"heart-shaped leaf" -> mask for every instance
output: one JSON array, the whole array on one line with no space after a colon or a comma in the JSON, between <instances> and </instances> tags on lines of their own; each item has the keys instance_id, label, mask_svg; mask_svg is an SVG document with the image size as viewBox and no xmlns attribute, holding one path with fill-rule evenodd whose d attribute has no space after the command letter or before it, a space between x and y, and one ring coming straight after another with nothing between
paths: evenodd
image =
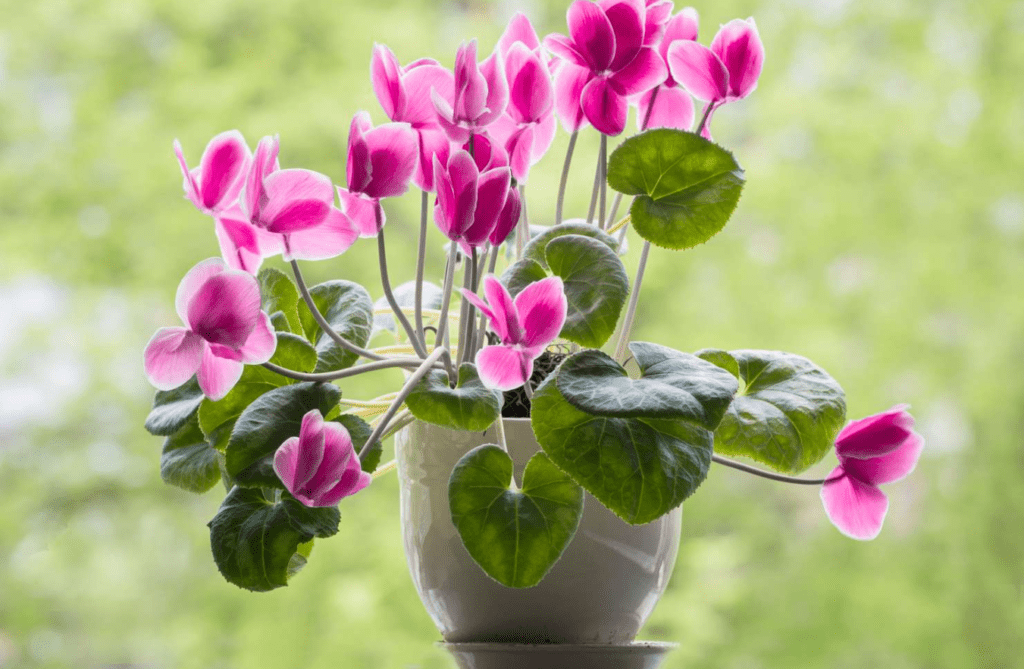
<instances>
[{"instance_id":1,"label":"heart-shaped leaf","mask_svg":"<svg viewBox=\"0 0 1024 669\"><path fill-rule=\"evenodd\" d=\"M620 365L601 351L587 350L570 356L544 381L533 396L531 421L536 437L553 462L611 510L631 524L647 523L674 509L700 485L706 477L712 452L713 434L738 386L733 375L696 357L654 344L638 342L629 345L640 371L640 378L632 379Z\"/></svg>"},{"instance_id":2,"label":"heart-shaped leaf","mask_svg":"<svg viewBox=\"0 0 1024 669\"><path fill-rule=\"evenodd\" d=\"M845 394L840 385L822 369L804 357L784 352L752 350L725 351L709 349L697 352L698 356L727 370L739 380L740 389L715 432L715 450L726 455L746 456L781 472L793 474L799 473L821 460L832 448L846 417Z\"/></svg>"},{"instance_id":3,"label":"heart-shaped leaf","mask_svg":"<svg viewBox=\"0 0 1024 669\"><path fill-rule=\"evenodd\" d=\"M523 258L535 260L545 267L547 267L545 250L548 244L555 239L568 235L581 235L599 241L614 252L618 250L618 240L594 225L588 224L584 221L580 220L576 222L567 221L559 225L547 229L533 237L524 249Z\"/></svg>"},{"instance_id":4,"label":"heart-shaped leaf","mask_svg":"<svg viewBox=\"0 0 1024 669\"><path fill-rule=\"evenodd\" d=\"M239 380L228 394L220 400L215 402L208 399L203 400L198 413L200 427L212 445L218 450L225 450L235 421L254 400L272 389L291 384L291 380L259 366L253 365L246 365Z\"/></svg>"},{"instance_id":5,"label":"heart-shaped leaf","mask_svg":"<svg viewBox=\"0 0 1024 669\"><path fill-rule=\"evenodd\" d=\"M318 362L318 352L304 337L286 332L277 332L277 346L270 362L281 367L298 372L311 372L315 369Z\"/></svg>"},{"instance_id":6,"label":"heart-shaped leaf","mask_svg":"<svg viewBox=\"0 0 1024 669\"><path fill-rule=\"evenodd\" d=\"M272 468L266 466L265 456L272 455L285 440L299 434L302 418L310 410L317 409L325 416L337 405L341 395L340 391L335 385L316 383L300 383L273 389L260 396L245 409L236 421L226 449L226 471L239 485L250 486L283 487Z\"/></svg>"},{"instance_id":7,"label":"heart-shaped leaf","mask_svg":"<svg viewBox=\"0 0 1024 669\"><path fill-rule=\"evenodd\" d=\"M465 363L460 366L458 382L455 388L450 388L447 373L439 370L428 373L416 386L406 399L406 405L414 417L429 423L453 429L472 431L485 431L499 416L503 399L502 392L489 389L481 382L475 364Z\"/></svg>"},{"instance_id":8,"label":"heart-shaped leaf","mask_svg":"<svg viewBox=\"0 0 1024 669\"><path fill-rule=\"evenodd\" d=\"M161 457L161 477L165 483L196 493L204 493L211 489L221 480L221 476L217 451L212 448L199 428L197 416L194 416L176 433L165 440Z\"/></svg>"},{"instance_id":9,"label":"heart-shaped leaf","mask_svg":"<svg viewBox=\"0 0 1024 669\"><path fill-rule=\"evenodd\" d=\"M194 375L189 381L177 388L167 391L157 391L155 395L152 408L145 422L145 428L152 434L158 436L170 436L181 430L198 409L205 398Z\"/></svg>"},{"instance_id":10,"label":"heart-shaped leaf","mask_svg":"<svg viewBox=\"0 0 1024 669\"><path fill-rule=\"evenodd\" d=\"M374 311L385 309L388 313L375 314L373 324L374 333L387 330L393 334L397 333L397 325L389 303L383 296L374 302ZM423 285L422 304L422 309L440 309L443 296L442 288L433 283L425 281ZM415 281L410 281L397 286L393 291L393 295L401 308L413 308L415 304Z\"/></svg>"},{"instance_id":11,"label":"heart-shaped leaf","mask_svg":"<svg viewBox=\"0 0 1024 669\"><path fill-rule=\"evenodd\" d=\"M319 284L309 290L314 303L329 324L345 339L360 347L365 346L369 339L373 320L373 303L367 291L361 285L348 281L337 280ZM304 301L298 303L299 316L306 338L315 345L319 358L315 371L319 373L339 370L354 365L358 355L342 348L327 334L322 331Z\"/></svg>"},{"instance_id":12,"label":"heart-shaped leaf","mask_svg":"<svg viewBox=\"0 0 1024 669\"><path fill-rule=\"evenodd\" d=\"M561 337L588 347L600 347L610 338L629 292L629 281L623 265L617 254L603 239L575 234L552 235L545 233L530 244L534 244L548 236L552 237L543 248L542 257L525 257L507 270L503 279L512 294L516 295L529 284L548 276L548 272L562 278L568 307L566 321L560 333ZM614 240L604 233L600 233L614 244Z\"/></svg>"},{"instance_id":13,"label":"heart-shaped leaf","mask_svg":"<svg viewBox=\"0 0 1024 669\"><path fill-rule=\"evenodd\" d=\"M306 507L285 493L279 501L269 501L260 490L236 487L228 494L214 518L209 523L213 556L219 570L226 580L242 588L254 591L267 591L287 585L288 577L304 564L311 548L308 544L315 537L329 537L336 533L341 515L336 507L314 508ZM297 553L302 561L293 559Z\"/></svg>"},{"instance_id":14,"label":"heart-shaped leaf","mask_svg":"<svg viewBox=\"0 0 1024 669\"><path fill-rule=\"evenodd\" d=\"M490 444L475 448L462 457L453 470L449 485L449 501L452 519L469 554L490 577L507 587L526 588L539 583L563 553L575 533L582 515L584 498L582 489L560 470L541 452L533 456L524 470L522 490L514 490L512 460L506 452L496 445Z\"/></svg>"},{"instance_id":15,"label":"heart-shaped leaf","mask_svg":"<svg viewBox=\"0 0 1024 669\"><path fill-rule=\"evenodd\" d=\"M299 318L298 304L300 299L297 288L288 276L276 269L270 267L261 269L257 276L260 289L262 310L272 317L276 329L282 329L277 326L282 323L287 331L299 335L303 334L302 324Z\"/></svg>"},{"instance_id":16,"label":"heart-shaped leaf","mask_svg":"<svg viewBox=\"0 0 1024 669\"><path fill-rule=\"evenodd\" d=\"M706 242L723 228L736 208L745 181L743 171L730 152L695 134L679 130L663 128L648 131L625 140L610 156L608 166L608 184L620 193L636 196L630 210L632 225L642 238L658 246L670 249L685 249Z\"/></svg>"}]
</instances>

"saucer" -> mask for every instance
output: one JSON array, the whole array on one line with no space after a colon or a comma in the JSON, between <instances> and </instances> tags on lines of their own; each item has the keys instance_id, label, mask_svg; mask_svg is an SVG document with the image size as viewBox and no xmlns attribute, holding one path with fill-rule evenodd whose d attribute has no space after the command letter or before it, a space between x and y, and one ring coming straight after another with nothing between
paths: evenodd
<instances>
[{"instance_id":1,"label":"saucer","mask_svg":"<svg viewBox=\"0 0 1024 669\"><path fill-rule=\"evenodd\" d=\"M678 646L673 643L647 642L638 641L629 644L617 645L587 644L526 644L504 643L437 643L453 655L460 669L656 669L671 650Z\"/></svg>"}]
</instances>

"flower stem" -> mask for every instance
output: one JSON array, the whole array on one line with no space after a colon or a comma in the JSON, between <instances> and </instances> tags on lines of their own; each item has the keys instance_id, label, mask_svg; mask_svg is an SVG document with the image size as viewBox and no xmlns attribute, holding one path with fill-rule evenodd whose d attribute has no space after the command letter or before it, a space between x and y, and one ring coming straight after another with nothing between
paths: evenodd
<instances>
[{"instance_id":1,"label":"flower stem","mask_svg":"<svg viewBox=\"0 0 1024 669\"><path fill-rule=\"evenodd\" d=\"M653 90L649 104L640 128L641 132L646 131L651 118L655 103L661 88L660 84Z\"/></svg>"},{"instance_id":2,"label":"flower stem","mask_svg":"<svg viewBox=\"0 0 1024 669\"><path fill-rule=\"evenodd\" d=\"M475 312L475 308L468 300L463 297L460 315L459 365L467 361L472 349L472 339L474 332L473 325ZM477 249L473 246L471 258L467 258L464 277L464 288L475 292L477 279L477 266L478 260Z\"/></svg>"},{"instance_id":3,"label":"flower stem","mask_svg":"<svg viewBox=\"0 0 1024 669\"><path fill-rule=\"evenodd\" d=\"M651 245L650 242L645 242L640 258L636 277L632 288L632 292L618 343L616 349L615 359L620 362L624 361L628 343L632 327L634 320L642 282Z\"/></svg>"},{"instance_id":4,"label":"flower stem","mask_svg":"<svg viewBox=\"0 0 1024 669\"><path fill-rule=\"evenodd\" d=\"M822 485L828 481L835 480L834 478L816 479L808 479L793 477L777 474L722 457L716 454L712 454L712 461L735 469L771 480L788 483L802 485Z\"/></svg>"},{"instance_id":5,"label":"flower stem","mask_svg":"<svg viewBox=\"0 0 1024 669\"><path fill-rule=\"evenodd\" d=\"M714 108L714 102L708 102L704 109L703 114L697 127L694 133L700 136L703 131Z\"/></svg>"},{"instance_id":6,"label":"flower stem","mask_svg":"<svg viewBox=\"0 0 1024 669\"><path fill-rule=\"evenodd\" d=\"M588 224L593 223L596 210L602 177L601 153L599 149L597 164L596 164L594 181L591 199L586 220ZM602 144L607 141L605 135L601 134ZM597 225L600 225L600 221L598 221Z\"/></svg>"},{"instance_id":7,"label":"flower stem","mask_svg":"<svg viewBox=\"0 0 1024 669\"><path fill-rule=\"evenodd\" d=\"M641 125L640 131L643 132L647 130L657 96L662 86L658 86L653 90L650 102ZM622 200L624 196L621 192L617 192L612 204L611 213L604 222L605 227L614 220L615 220ZM614 230L608 230L609 234ZM617 230L618 226L613 229ZM605 177L607 178L607 171Z\"/></svg>"},{"instance_id":8,"label":"flower stem","mask_svg":"<svg viewBox=\"0 0 1024 669\"><path fill-rule=\"evenodd\" d=\"M423 311L422 307L424 278L424 271L426 251L426 242L428 223L429 193L423 190L421 197L421 212L420 231L416 273L414 314L416 334L425 352L426 347L425 334L423 323Z\"/></svg>"},{"instance_id":9,"label":"flower stem","mask_svg":"<svg viewBox=\"0 0 1024 669\"><path fill-rule=\"evenodd\" d=\"M411 375L383 416L358 454L360 460L378 440L379 441L387 428L390 421L415 387L448 349L438 348L433 351Z\"/></svg>"},{"instance_id":10,"label":"flower stem","mask_svg":"<svg viewBox=\"0 0 1024 669\"><path fill-rule=\"evenodd\" d=\"M521 218L516 229L516 260L521 259L526 245L530 239L529 222L525 189L525 183L519 185L519 189L521 201Z\"/></svg>"},{"instance_id":11,"label":"flower stem","mask_svg":"<svg viewBox=\"0 0 1024 669\"><path fill-rule=\"evenodd\" d=\"M578 135L578 130L575 130L570 137L565 160L563 167L556 204L555 225L559 225L562 221L563 215L563 206L569 171L571 161Z\"/></svg>"},{"instance_id":12,"label":"flower stem","mask_svg":"<svg viewBox=\"0 0 1024 669\"><path fill-rule=\"evenodd\" d=\"M606 209L607 199L607 136L602 133L600 143L599 157L600 183L600 193L598 226L604 229L606 222L607 207Z\"/></svg>"},{"instance_id":13,"label":"flower stem","mask_svg":"<svg viewBox=\"0 0 1024 669\"><path fill-rule=\"evenodd\" d=\"M480 322L477 333L474 339L475 343L479 342L480 346L474 346L473 356L481 348L485 340L485 336L487 323L487 318L485 313L481 313ZM487 274L494 274L498 256L498 251L496 248L490 259L488 270Z\"/></svg>"},{"instance_id":14,"label":"flower stem","mask_svg":"<svg viewBox=\"0 0 1024 669\"><path fill-rule=\"evenodd\" d=\"M393 293L388 275L386 254L385 235L383 227L379 227L377 237L382 286L386 299L391 307L397 320L405 330L415 351L420 358L426 358L425 348L398 303Z\"/></svg>"},{"instance_id":15,"label":"flower stem","mask_svg":"<svg viewBox=\"0 0 1024 669\"><path fill-rule=\"evenodd\" d=\"M322 331L326 333L341 347L360 356L374 360L386 360L386 356L381 355L356 345L346 339L333 329L319 310L312 298L305 283L296 260L290 260L298 288L308 308Z\"/></svg>"},{"instance_id":16,"label":"flower stem","mask_svg":"<svg viewBox=\"0 0 1024 669\"><path fill-rule=\"evenodd\" d=\"M394 358L392 359L380 360L336 371L321 373L307 373L294 371L269 362L261 364L267 369L280 375L297 381L314 382L328 382L383 369L396 368L417 369L423 361L418 358Z\"/></svg>"}]
</instances>

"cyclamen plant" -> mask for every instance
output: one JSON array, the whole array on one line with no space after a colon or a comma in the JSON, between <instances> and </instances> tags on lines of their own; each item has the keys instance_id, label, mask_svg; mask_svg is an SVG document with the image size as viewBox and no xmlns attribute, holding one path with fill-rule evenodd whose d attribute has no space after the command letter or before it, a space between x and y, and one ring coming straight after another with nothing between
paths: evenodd
<instances>
[{"instance_id":1,"label":"cyclamen plant","mask_svg":"<svg viewBox=\"0 0 1024 669\"><path fill-rule=\"evenodd\" d=\"M784 482L819 486L827 516L842 533L857 539L873 539L882 527L888 500L878 488L911 472L924 445L903 405L847 424L844 391L823 369L799 355L774 351L705 349L692 354L629 339L651 246L680 251L704 243L721 230L737 206L745 176L733 155L710 140L713 111L754 92L765 54L753 19L730 21L706 47L699 43L697 11L654 0L576 0L567 11L568 33L539 38L525 15L514 16L494 51L478 64L475 40L458 48L453 71L427 58L403 66L385 45L373 48L370 71L372 87L390 122L375 127L366 111L351 120L345 187L314 171L279 167L279 138L263 137L253 153L238 131L222 132L209 142L196 168L189 169L181 145L174 143L187 199L212 219L222 258L203 260L184 275L174 302L184 326L159 329L145 350L145 373L158 390L146 428L166 438L160 467L165 482L205 493L222 480L228 494L210 525L213 558L227 581L258 592L282 586L308 559L313 540L337 533L340 502L394 467L381 463L382 442L415 419L457 430L501 430L501 416L528 416L542 449L526 470L578 491L573 504L504 523L467 514L481 479L502 480L512 468L505 443L474 448L453 470L449 491L453 520L475 560L497 581L519 588L536 584L557 560L580 520L584 489L628 523L645 524L676 508L703 483L712 462ZM416 278L393 290L387 265L385 200L405 193L411 183L422 191ZM338 279L307 288L298 262L336 258L363 237L376 239L383 297L377 301L357 283ZM528 224L526 186L531 168L550 148L558 120L570 136L551 226ZM589 126L601 135L594 185L586 218L563 221L563 202L577 137ZM342 396L344 379L389 368L404 368L408 378L398 391L364 401ZM430 209L437 228L449 241L446 266L436 282L425 281ZM632 287L620 257L629 227L644 241ZM825 480L794 478L835 448L840 463ZM636 107L640 133L625 140L608 157L608 138L623 134L630 105ZM571 531L556 545L545 543L546 512ZM508 557L528 566L526 580L496 568ZM280 253L295 279L261 263ZM483 542L486 533L515 533L514 542ZM512 480L496 496L529 495ZM634 197L626 217L616 217L622 196ZM746 456L774 473L727 458ZM697 124L693 97L704 103ZM608 211L607 188L618 192Z\"/></svg>"}]
</instances>

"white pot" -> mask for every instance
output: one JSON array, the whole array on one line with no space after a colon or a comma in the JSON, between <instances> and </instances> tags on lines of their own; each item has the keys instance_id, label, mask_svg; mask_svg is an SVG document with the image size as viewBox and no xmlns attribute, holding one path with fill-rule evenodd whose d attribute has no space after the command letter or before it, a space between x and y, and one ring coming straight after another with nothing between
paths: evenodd
<instances>
[{"instance_id":1,"label":"white pot","mask_svg":"<svg viewBox=\"0 0 1024 669\"><path fill-rule=\"evenodd\" d=\"M439 631L447 642L587 643L622 644L633 640L665 590L676 559L681 529L682 507L644 526L630 526L587 493L579 529L559 561L536 587L524 589L507 588L488 577L468 554L451 520L448 499L448 481L454 465L469 450L484 443L498 443L493 426L485 433L450 430L417 421L398 433L395 443L400 489L401 519L407 560L416 589ZM515 465L516 482L521 483L522 469L539 448L528 419L503 419L509 451Z\"/></svg>"}]
</instances>

